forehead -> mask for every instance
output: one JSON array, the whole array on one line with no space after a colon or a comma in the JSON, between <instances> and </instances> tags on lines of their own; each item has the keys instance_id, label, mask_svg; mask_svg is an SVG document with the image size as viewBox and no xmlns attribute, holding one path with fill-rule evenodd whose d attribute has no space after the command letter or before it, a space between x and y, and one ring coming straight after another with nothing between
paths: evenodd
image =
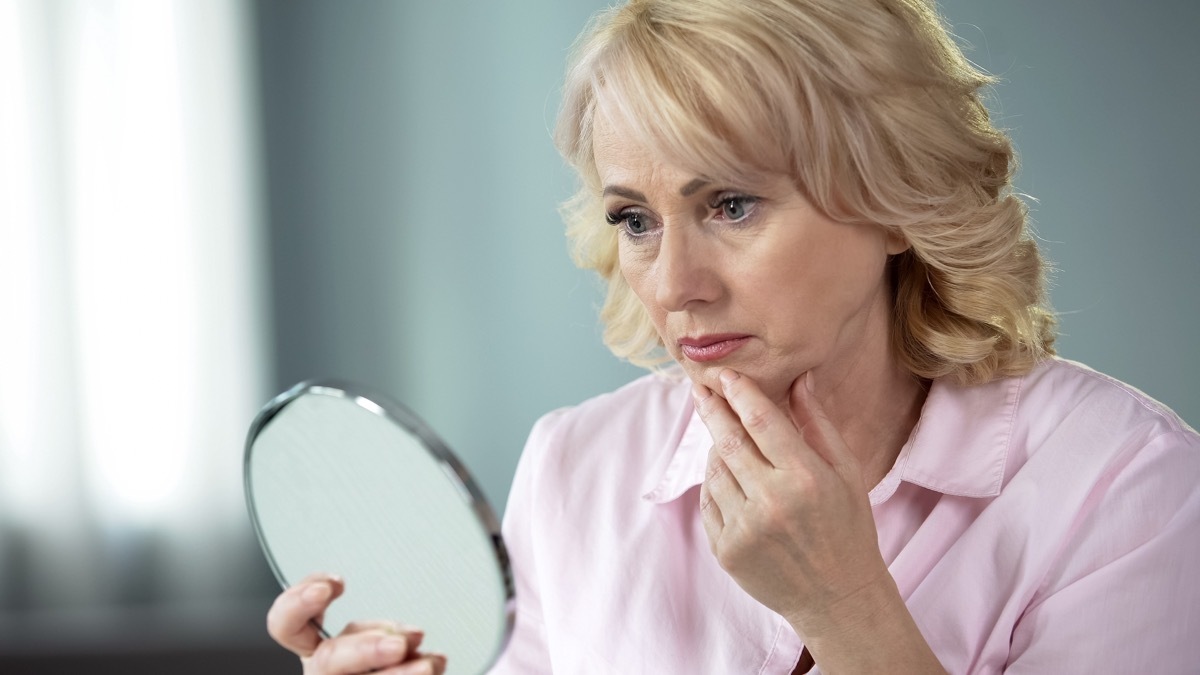
<instances>
[{"instance_id":1,"label":"forehead","mask_svg":"<svg viewBox=\"0 0 1200 675\"><path fill-rule=\"evenodd\" d=\"M658 188L689 191L688 187L697 182L707 182L711 172L686 167L680 162L671 158L668 152L653 145L623 116L598 102L593 116L592 127L592 156L600 187L621 186L654 189Z\"/></svg>"},{"instance_id":2,"label":"forehead","mask_svg":"<svg viewBox=\"0 0 1200 675\"><path fill-rule=\"evenodd\" d=\"M768 130L760 129L751 138L758 144L742 145L697 118L682 114L666 100L658 111L647 111L644 106L630 104L622 95L623 90L604 83L595 89L587 126L590 137L592 167L583 169L586 182L599 181L597 188L616 182L645 182L662 180L669 175L676 188L698 178L711 182L735 184L748 189L773 185L782 177L790 176L791 172L762 158L780 150L780 144ZM764 144L772 149L757 147Z\"/></svg>"},{"instance_id":3,"label":"forehead","mask_svg":"<svg viewBox=\"0 0 1200 675\"><path fill-rule=\"evenodd\" d=\"M640 140L632 127L623 117L616 115L601 101L597 101L593 115L592 128L592 152L597 171L602 179L614 171L624 173L643 171L653 164L655 153Z\"/></svg>"}]
</instances>

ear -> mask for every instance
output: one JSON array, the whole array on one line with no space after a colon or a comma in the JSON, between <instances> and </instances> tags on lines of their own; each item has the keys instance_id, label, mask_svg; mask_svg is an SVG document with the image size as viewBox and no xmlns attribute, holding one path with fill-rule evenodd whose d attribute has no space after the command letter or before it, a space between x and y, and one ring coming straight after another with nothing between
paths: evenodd
<instances>
[{"instance_id":1,"label":"ear","mask_svg":"<svg viewBox=\"0 0 1200 675\"><path fill-rule=\"evenodd\" d=\"M885 244L887 255L896 255L906 251L911 247L906 238L899 232L890 230L885 231Z\"/></svg>"}]
</instances>

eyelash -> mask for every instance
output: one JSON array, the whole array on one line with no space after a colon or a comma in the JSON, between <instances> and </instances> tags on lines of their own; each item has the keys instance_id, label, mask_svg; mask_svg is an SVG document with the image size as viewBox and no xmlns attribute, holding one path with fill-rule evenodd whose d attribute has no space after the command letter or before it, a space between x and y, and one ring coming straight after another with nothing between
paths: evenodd
<instances>
[{"instance_id":1,"label":"eyelash","mask_svg":"<svg viewBox=\"0 0 1200 675\"><path fill-rule=\"evenodd\" d=\"M709 203L709 208L715 211L721 210L723 216L723 210L726 205L735 202L741 203L746 212L740 219L728 221L735 226L742 226L746 224L753 218L756 205L760 199L751 195L741 194L722 193L715 201ZM637 234L630 231L626 225L632 216L647 217L644 212L635 208L628 208L615 212L606 212L605 219L608 224L620 227L621 234L631 240L637 240L646 237L646 233Z\"/></svg>"}]
</instances>

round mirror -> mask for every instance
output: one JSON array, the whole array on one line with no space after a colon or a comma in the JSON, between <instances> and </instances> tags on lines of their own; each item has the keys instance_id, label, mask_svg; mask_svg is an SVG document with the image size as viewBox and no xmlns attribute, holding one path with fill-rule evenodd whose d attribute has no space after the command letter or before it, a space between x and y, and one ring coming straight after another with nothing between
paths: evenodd
<instances>
[{"instance_id":1,"label":"round mirror","mask_svg":"<svg viewBox=\"0 0 1200 675\"><path fill-rule=\"evenodd\" d=\"M327 610L321 627L326 636L337 635L352 620L388 619L420 627L426 632L422 649L448 654L448 672L472 675L485 671L502 651L514 621L514 595L509 568L496 517L461 463L418 417L400 405L343 382L309 382L298 385L268 403L252 424L245 449L244 476L247 502L254 528L269 564L284 589L312 572L336 573L346 580L345 593Z\"/></svg>"}]
</instances>

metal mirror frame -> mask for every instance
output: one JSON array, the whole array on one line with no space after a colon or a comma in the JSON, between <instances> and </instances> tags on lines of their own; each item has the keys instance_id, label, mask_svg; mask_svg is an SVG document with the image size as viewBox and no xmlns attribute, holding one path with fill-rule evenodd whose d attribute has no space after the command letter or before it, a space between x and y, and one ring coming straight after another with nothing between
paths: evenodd
<instances>
[{"instance_id":1,"label":"metal mirror frame","mask_svg":"<svg viewBox=\"0 0 1200 675\"><path fill-rule=\"evenodd\" d=\"M505 599L505 627L494 658L502 654L510 639L515 625L515 592L509 557L502 538L499 521L479 487L460 460L420 417L404 406L377 392L357 384L340 379L315 379L301 382L270 400L260 411L250 426L244 450L243 465L243 482L247 507L257 540L274 576L284 590L292 583L285 578L268 543L258 518L250 470L250 463L255 439L271 421L291 403L308 393L346 399L372 413L384 417L418 438L426 451L435 459L451 484L474 514L478 523L491 542L492 551L504 585ZM324 626L316 625L324 637L330 637Z\"/></svg>"}]
</instances>

